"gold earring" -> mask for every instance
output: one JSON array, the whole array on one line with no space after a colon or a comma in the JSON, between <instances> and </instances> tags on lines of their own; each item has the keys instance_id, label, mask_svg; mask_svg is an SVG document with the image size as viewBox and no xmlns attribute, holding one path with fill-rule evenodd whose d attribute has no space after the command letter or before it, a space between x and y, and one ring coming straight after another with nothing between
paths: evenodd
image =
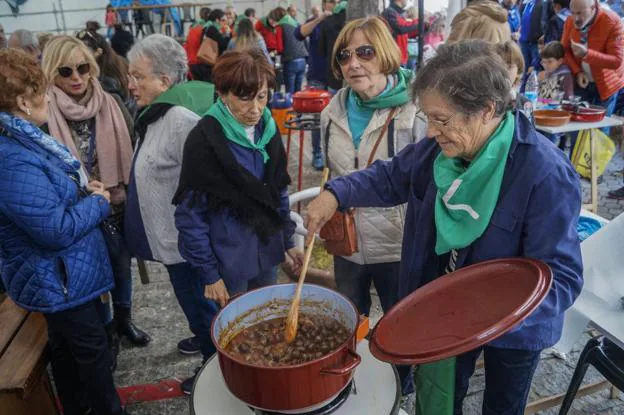
<instances>
[{"instance_id":1,"label":"gold earring","mask_svg":"<svg viewBox=\"0 0 624 415\"><path fill-rule=\"evenodd\" d=\"M31 114L31 110L28 108L26 108L26 111L25 111L28 116L32 115Z\"/></svg>"}]
</instances>

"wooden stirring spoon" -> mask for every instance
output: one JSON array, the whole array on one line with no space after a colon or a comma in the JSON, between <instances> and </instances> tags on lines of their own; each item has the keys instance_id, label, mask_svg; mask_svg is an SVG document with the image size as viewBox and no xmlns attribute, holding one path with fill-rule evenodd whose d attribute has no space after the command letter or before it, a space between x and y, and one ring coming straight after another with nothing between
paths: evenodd
<instances>
[{"instance_id":1,"label":"wooden stirring spoon","mask_svg":"<svg viewBox=\"0 0 624 415\"><path fill-rule=\"evenodd\" d=\"M287 317L285 329L285 339L287 343L291 343L295 338L297 333L298 325L299 310L302 288L310 261L314 244L314 237L306 249L303 265L300 274L294 297ZM327 167L323 169L321 185L321 192L328 178L329 170Z\"/></svg>"}]
</instances>

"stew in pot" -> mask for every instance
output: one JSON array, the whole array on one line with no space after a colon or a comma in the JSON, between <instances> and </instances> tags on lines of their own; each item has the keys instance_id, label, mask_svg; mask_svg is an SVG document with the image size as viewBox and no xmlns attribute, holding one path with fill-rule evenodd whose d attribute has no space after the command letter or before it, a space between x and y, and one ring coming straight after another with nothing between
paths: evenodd
<instances>
[{"instance_id":1,"label":"stew in pot","mask_svg":"<svg viewBox=\"0 0 624 415\"><path fill-rule=\"evenodd\" d=\"M255 365L264 366L280 366L301 364L321 357L334 351L348 339L349 333L345 326L333 318L322 315L313 315L301 313L299 317L299 326L295 340L290 344L286 343L284 336L286 317L277 318L261 322L246 328L236 335L225 347L226 352L234 357Z\"/></svg>"}]
</instances>

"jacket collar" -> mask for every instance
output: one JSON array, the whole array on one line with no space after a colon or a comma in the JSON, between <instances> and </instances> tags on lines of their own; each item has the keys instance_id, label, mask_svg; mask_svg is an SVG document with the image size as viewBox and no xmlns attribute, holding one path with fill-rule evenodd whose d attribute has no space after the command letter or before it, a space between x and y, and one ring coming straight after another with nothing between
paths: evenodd
<instances>
[{"instance_id":1,"label":"jacket collar","mask_svg":"<svg viewBox=\"0 0 624 415\"><path fill-rule=\"evenodd\" d=\"M512 159L519 145L533 145L537 144L537 132L535 128L528 118L520 110L514 111L515 121L515 129L512 144L509 153L509 157Z\"/></svg>"},{"instance_id":2,"label":"jacket collar","mask_svg":"<svg viewBox=\"0 0 624 415\"><path fill-rule=\"evenodd\" d=\"M404 13L404 9L397 5L395 1L392 1L391 6L389 6L396 10L399 14L403 14Z\"/></svg>"}]
</instances>

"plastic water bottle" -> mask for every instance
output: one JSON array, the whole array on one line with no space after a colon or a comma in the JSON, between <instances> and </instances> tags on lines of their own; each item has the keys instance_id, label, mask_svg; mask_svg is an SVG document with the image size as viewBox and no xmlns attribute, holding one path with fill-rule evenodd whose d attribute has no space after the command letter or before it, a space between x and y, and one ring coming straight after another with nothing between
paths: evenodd
<instances>
[{"instance_id":1,"label":"plastic water bottle","mask_svg":"<svg viewBox=\"0 0 624 415\"><path fill-rule=\"evenodd\" d=\"M533 121L533 112L537 107L538 96L539 88L539 84L537 75L536 70L530 73L525 86L525 90L524 94L529 102L525 104L524 110L527 117Z\"/></svg>"}]
</instances>

